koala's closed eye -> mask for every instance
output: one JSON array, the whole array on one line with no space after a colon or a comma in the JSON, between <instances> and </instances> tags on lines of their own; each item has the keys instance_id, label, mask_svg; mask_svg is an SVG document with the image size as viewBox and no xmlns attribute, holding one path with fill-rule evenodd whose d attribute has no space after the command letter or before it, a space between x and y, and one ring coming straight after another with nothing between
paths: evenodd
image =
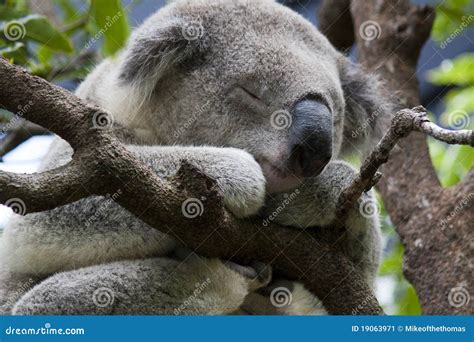
<instances>
[{"instance_id":1,"label":"koala's closed eye","mask_svg":"<svg viewBox=\"0 0 474 342\"><path fill-rule=\"evenodd\" d=\"M229 93L229 99L240 109L244 111L249 111L253 113L259 114L263 114L268 113L269 109L268 104L263 101L254 91L248 89L248 87L236 86Z\"/></svg>"}]
</instances>

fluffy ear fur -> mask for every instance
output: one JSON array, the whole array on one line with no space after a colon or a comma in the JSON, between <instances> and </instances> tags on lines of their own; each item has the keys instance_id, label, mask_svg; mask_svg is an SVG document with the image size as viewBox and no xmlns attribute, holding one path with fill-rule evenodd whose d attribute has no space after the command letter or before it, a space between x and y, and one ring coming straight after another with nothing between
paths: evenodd
<instances>
[{"instance_id":1,"label":"fluffy ear fur","mask_svg":"<svg viewBox=\"0 0 474 342\"><path fill-rule=\"evenodd\" d=\"M383 91L381 82L377 77L368 73L360 66L351 62L345 58L340 69L341 84L344 93L345 103L344 132L343 144L341 154L346 155L355 154L364 156L370 149L382 136L388 126L393 106Z\"/></svg>"},{"instance_id":2,"label":"fluffy ear fur","mask_svg":"<svg viewBox=\"0 0 474 342\"><path fill-rule=\"evenodd\" d=\"M176 66L189 60L204 50L205 43L203 38L204 30L201 22L191 19L183 18L161 19L160 22L166 22L165 26L156 26L157 20L153 20L156 14L154 15L139 29L135 31L123 56L123 60L120 73L120 80L126 84L139 86L139 88L147 92L151 92L159 79L169 72Z\"/></svg>"}]
</instances>

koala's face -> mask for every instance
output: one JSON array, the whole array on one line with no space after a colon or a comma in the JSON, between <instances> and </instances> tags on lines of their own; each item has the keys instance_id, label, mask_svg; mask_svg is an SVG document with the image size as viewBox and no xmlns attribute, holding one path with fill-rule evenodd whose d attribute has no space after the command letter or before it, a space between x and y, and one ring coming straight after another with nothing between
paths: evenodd
<instances>
[{"instance_id":1,"label":"koala's face","mask_svg":"<svg viewBox=\"0 0 474 342\"><path fill-rule=\"evenodd\" d=\"M167 144L229 146L243 149L251 153L261 165L267 178L269 191L282 191L296 186L306 177L319 174L332 157L339 153L343 135L345 104L340 67L348 63L312 25L297 14L271 0L180 0L168 6L149 19L135 32L124 56L120 76L123 84L136 88L146 99L142 118L157 137L158 142Z\"/></svg>"}]
</instances>

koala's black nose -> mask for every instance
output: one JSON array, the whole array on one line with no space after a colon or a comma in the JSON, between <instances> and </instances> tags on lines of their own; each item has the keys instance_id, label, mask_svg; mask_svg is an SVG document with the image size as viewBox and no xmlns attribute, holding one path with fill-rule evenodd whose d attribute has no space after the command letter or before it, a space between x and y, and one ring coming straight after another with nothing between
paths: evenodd
<instances>
[{"instance_id":1,"label":"koala's black nose","mask_svg":"<svg viewBox=\"0 0 474 342\"><path fill-rule=\"evenodd\" d=\"M333 144L333 126L332 115L328 107L319 100L311 98L305 98L295 104L292 110L293 121L290 130L290 147L291 155L289 161L291 170L298 176L308 177L318 175L329 162L332 156Z\"/></svg>"}]
</instances>

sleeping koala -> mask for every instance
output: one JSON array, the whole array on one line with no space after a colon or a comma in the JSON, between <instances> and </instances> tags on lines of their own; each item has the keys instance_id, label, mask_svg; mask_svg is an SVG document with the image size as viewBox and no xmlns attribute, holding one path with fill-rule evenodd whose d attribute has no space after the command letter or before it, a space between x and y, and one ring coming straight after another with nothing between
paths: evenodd
<instances>
[{"instance_id":1,"label":"sleeping koala","mask_svg":"<svg viewBox=\"0 0 474 342\"><path fill-rule=\"evenodd\" d=\"M134 31L126 49L118 57L105 60L90 74L77 91L77 96L110 112L115 124L133 133L131 137L123 138L129 150L163 178L171 177L184 159L215 180L228 210L240 218L261 215L263 224L270 217L273 222L302 229L322 227L332 222L339 193L355 174L354 169L343 161L330 161L344 154L362 151L384 126L384 115L373 115L385 112L377 81L341 54L305 19L272 0L178 0L160 10ZM322 303L300 284L271 278L270 268L257 262L247 266L197 256L171 237L148 226L114 202L121 189L108 197L93 196L50 211L17 217L6 227L0 246L0 305L2 314L325 314ZM355 206L345 223L350 233L343 250L372 285L380 256L379 225L376 217L366 215ZM66 142L57 137L40 169L47 170L69 162L73 152ZM292 300L284 306L275 305L275 291L283 287L290 291ZM362 200L373 201L373 194L369 191ZM286 201L289 192L298 194Z\"/></svg>"}]
</instances>

